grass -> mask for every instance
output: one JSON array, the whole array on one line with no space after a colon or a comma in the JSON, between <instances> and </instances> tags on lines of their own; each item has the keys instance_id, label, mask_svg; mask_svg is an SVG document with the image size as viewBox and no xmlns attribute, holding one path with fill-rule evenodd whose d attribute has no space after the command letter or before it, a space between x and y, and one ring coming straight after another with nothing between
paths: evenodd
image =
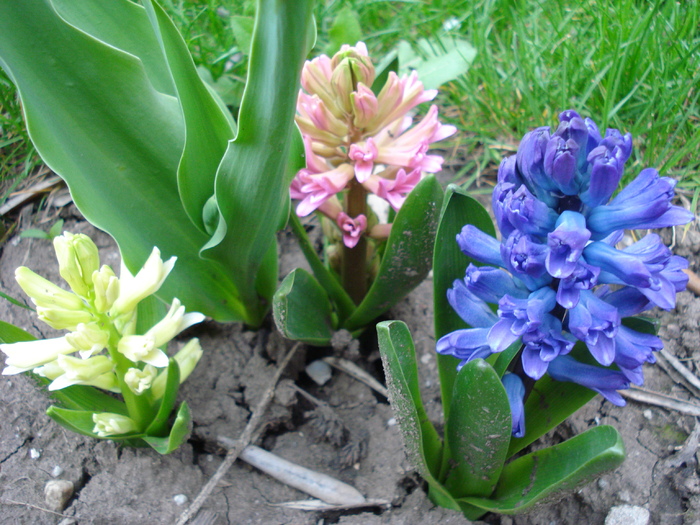
<instances>
[{"instance_id":1,"label":"grass","mask_svg":"<svg viewBox=\"0 0 700 525\"><path fill-rule=\"evenodd\" d=\"M23 122L21 108L14 85L0 68L0 206L12 191L35 170L40 161L30 140Z\"/></svg>"},{"instance_id":2,"label":"grass","mask_svg":"<svg viewBox=\"0 0 700 525\"><path fill-rule=\"evenodd\" d=\"M356 13L371 53L377 58L392 50L401 39L414 43L420 38L457 36L469 40L479 53L467 75L443 87L440 99L444 115L464 131L454 148L463 167L458 174L459 181L475 182L484 172L493 171L504 154L510 154L528 128L556 124L556 114L568 107L594 119L602 129L613 127L634 134L635 152L628 163L626 178L636 175L644 166L652 166L681 181L681 187L697 199L700 186L700 157L694 153L700 146L700 31L700 2L671 2L664 0L496 0L428 1L328 0L317 5L318 49L324 49L335 17L348 5ZM233 106L240 94L245 73L245 51L239 47L230 25L232 15L253 15L253 0L163 0L163 4L183 34L197 64L208 71ZM0 78L0 177L16 179L32 165L32 148L21 125L19 106L5 76Z\"/></svg>"}]
</instances>

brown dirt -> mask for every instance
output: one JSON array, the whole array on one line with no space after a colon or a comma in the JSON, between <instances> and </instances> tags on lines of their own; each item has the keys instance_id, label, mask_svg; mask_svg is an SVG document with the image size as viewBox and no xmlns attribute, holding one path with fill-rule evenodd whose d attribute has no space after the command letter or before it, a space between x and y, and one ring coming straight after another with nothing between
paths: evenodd
<instances>
[{"instance_id":1,"label":"brown dirt","mask_svg":"<svg viewBox=\"0 0 700 525\"><path fill-rule=\"evenodd\" d=\"M205 353L201 363L180 392L192 409L195 427L191 439L173 454L164 457L149 449L130 449L72 434L51 421L44 413L49 401L26 376L0 378L0 524L103 524L174 523L222 461L222 451L215 445L216 435L238 438L284 351L292 345L269 327L254 333L237 324L222 325L207 321L185 335L200 337ZM333 350L308 348L297 355L284 376L330 406L346 428L339 445L319 438L325 420L309 417L315 406L303 397L280 390L266 417L267 428L258 444L287 459L350 483L368 498L390 501L389 507L321 513L279 508L278 503L309 499L307 495L283 485L239 460L205 503L199 522L222 524L317 524L321 523L364 524L468 523L460 514L434 507L425 495L424 485L404 458L400 436L388 400L343 373L334 370L331 381L319 388L302 371L306 363ZM700 484L694 452L679 468L667 460L680 449L696 424L695 418L661 408L630 402L622 409L597 398L535 446L558 442L597 424L612 424L623 434L629 457L620 468L578 490L520 517L485 516L489 524L603 523L612 506L633 504L650 510L652 524L691 524L700 521ZM441 413L432 328L431 283L426 282L393 310L390 316L406 321L414 335L425 403L430 418L440 424ZM676 311L662 314L661 336L669 350L694 370L700 355L698 319L700 300L686 291L680 295ZM0 288L14 297L23 296L12 278L15 267L25 264L51 280L59 281L51 244L43 240L14 238L4 246L0 266ZM49 512L44 497L44 485L53 478L73 481L76 491L61 515ZM646 387L690 400L694 396L659 366L648 366ZM91 234L101 249L103 262L118 268L118 253L110 239L76 218L76 213L64 229ZM0 305L0 317L42 337L52 334L25 311L3 301ZM380 361L370 333L362 341L360 364L381 379ZM281 237L282 272L303 263L283 232ZM693 230L679 243L678 252L690 257L695 270L700 234ZM182 495L187 497L188 504L178 505Z\"/></svg>"}]
</instances>

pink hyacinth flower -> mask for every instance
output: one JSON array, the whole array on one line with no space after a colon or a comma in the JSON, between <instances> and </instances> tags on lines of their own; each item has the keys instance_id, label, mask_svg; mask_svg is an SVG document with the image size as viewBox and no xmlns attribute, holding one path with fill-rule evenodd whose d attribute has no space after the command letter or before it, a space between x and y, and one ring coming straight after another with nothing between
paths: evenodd
<instances>
[{"instance_id":1,"label":"pink hyacinth flower","mask_svg":"<svg viewBox=\"0 0 700 525\"><path fill-rule=\"evenodd\" d=\"M290 194L294 199L302 199L296 209L298 216L303 217L308 215L317 209L328 199L344 189L346 185L354 176L354 171L352 166L348 164L344 164L333 170L317 174L310 173L307 169L303 169L298 172L290 188Z\"/></svg>"},{"instance_id":2,"label":"pink hyacinth flower","mask_svg":"<svg viewBox=\"0 0 700 525\"><path fill-rule=\"evenodd\" d=\"M358 181L362 183L366 181L372 173L374 166L374 162L377 157L378 152L373 138L369 138L364 144L351 144L348 157L355 162L355 175Z\"/></svg>"},{"instance_id":3,"label":"pink hyacinth flower","mask_svg":"<svg viewBox=\"0 0 700 525\"><path fill-rule=\"evenodd\" d=\"M404 169L400 169L397 173L395 179L391 179L379 178L377 190L373 193L389 202L389 203L396 212L401 208L407 196L418 183L421 179L421 169L414 169L408 175Z\"/></svg>"},{"instance_id":4,"label":"pink hyacinth flower","mask_svg":"<svg viewBox=\"0 0 700 525\"><path fill-rule=\"evenodd\" d=\"M349 248L355 248L367 226L367 218L362 214L353 219L348 216L345 212L339 212L336 222L343 234L343 243Z\"/></svg>"}]
</instances>

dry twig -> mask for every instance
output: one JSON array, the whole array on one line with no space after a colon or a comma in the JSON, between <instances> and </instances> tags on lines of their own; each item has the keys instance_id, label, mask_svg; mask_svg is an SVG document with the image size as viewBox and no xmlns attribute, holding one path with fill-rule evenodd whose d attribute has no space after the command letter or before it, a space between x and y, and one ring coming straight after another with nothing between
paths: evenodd
<instances>
[{"instance_id":1,"label":"dry twig","mask_svg":"<svg viewBox=\"0 0 700 525\"><path fill-rule=\"evenodd\" d=\"M291 349L280 363L275 374L254 411L246 427L239 438L229 450L224 460L215 473L203 488L190 506L180 516L177 525L185 525L198 511L219 482L229 470L245 447L249 445L258 426L266 410L274 395L276 385L291 359L302 344L297 342Z\"/></svg>"},{"instance_id":2,"label":"dry twig","mask_svg":"<svg viewBox=\"0 0 700 525\"><path fill-rule=\"evenodd\" d=\"M632 400L653 405L675 410L682 413L694 416L700 416L700 406L678 399L674 397L633 386L628 390L623 390L619 392L625 397Z\"/></svg>"},{"instance_id":3,"label":"dry twig","mask_svg":"<svg viewBox=\"0 0 700 525\"><path fill-rule=\"evenodd\" d=\"M373 377L353 363L344 359L333 357L324 357L323 360L330 365L344 372L373 389L388 399L388 390Z\"/></svg>"}]
</instances>

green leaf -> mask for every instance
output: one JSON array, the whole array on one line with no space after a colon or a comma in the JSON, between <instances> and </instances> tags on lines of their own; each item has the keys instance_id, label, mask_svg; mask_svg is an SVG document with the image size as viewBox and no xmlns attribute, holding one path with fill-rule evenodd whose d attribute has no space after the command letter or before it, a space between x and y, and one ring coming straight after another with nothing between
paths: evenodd
<instances>
[{"instance_id":1,"label":"green leaf","mask_svg":"<svg viewBox=\"0 0 700 525\"><path fill-rule=\"evenodd\" d=\"M254 24L254 18L245 16L232 16L230 19L230 26L238 47L241 52L246 56L250 54Z\"/></svg>"},{"instance_id":2,"label":"green leaf","mask_svg":"<svg viewBox=\"0 0 700 525\"><path fill-rule=\"evenodd\" d=\"M179 261L158 294L169 303L176 295L190 310L203 312L221 321L247 319L246 305L241 303L227 267L201 260L196 254L209 238L191 222L181 203L176 174L185 143L185 126L173 82L155 33L144 8L127 0L104 2L97 0L27 0L27 2L0 2L0 63L16 84L22 100L29 134L45 162L66 181L76 204L89 221L115 238L128 268L133 272L139 270L155 246L159 247L164 258L177 254Z\"/></svg>"},{"instance_id":3,"label":"green leaf","mask_svg":"<svg viewBox=\"0 0 700 525\"><path fill-rule=\"evenodd\" d=\"M399 68L399 63L398 54L396 51L392 51L382 58L375 69L376 74L375 79L371 88L375 95L378 95L388 79L389 73L393 71L393 72L397 73Z\"/></svg>"},{"instance_id":4,"label":"green leaf","mask_svg":"<svg viewBox=\"0 0 700 525\"><path fill-rule=\"evenodd\" d=\"M435 336L436 340L445 335L459 329L468 328L447 302L447 290L452 287L454 280L464 278L466 269L470 262L475 262L462 253L456 241L456 236L466 224L472 224L490 235L495 236L494 226L488 213L481 204L456 185L449 185L446 191L445 200L436 237L433 264ZM441 386L442 399L446 420L449 416L454 381L457 374L456 369L459 362L455 357L438 355L438 364Z\"/></svg>"},{"instance_id":5,"label":"green leaf","mask_svg":"<svg viewBox=\"0 0 700 525\"><path fill-rule=\"evenodd\" d=\"M491 498L466 497L458 501L482 508L483 510L506 514L515 514L526 510L539 501L559 490L571 490L594 479L603 473L620 465L625 457L625 450L620 434L611 426L600 426L591 429L563 443L518 458L504 467L498 486Z\"/></svg>"},{"instance_id":6,"label":"green leaf","mask_svg":"<svg viewBox=\"0 0 700 525\"><path fill-rule=\"evenodd\" d=\"M411 335L406 325L400 321L387 321L377 324L378 341L392 406L402 434L406 451L409 461L429 484L431 492L434 492L441 505L458 510L458 506L447 491L438 480L443 445L440 438L425 411L421 397L415 351Z\"/></svg>"},{"instance_id":7,"label":"green leaf","mask_svg":"<svg viewBox=\"0 0 700 525\"><path fill-rule=\"evenodd\" d=\"M162 320L168 312L168 308L166 304L155 296L151 295L140 301L137 307L137 315L136 334L144 334L158 322Z\"/></svg>"},{"instance_id":8,"label":"green leaf","mask_svg":"<svg viewBox=\"0 0 700 525\"><path fill-rule=\"evenodd\" d=\"M47 393L60 404L62 408L83 411L116 413L128 416L129 414L126 405L118 399L94 387L82 385L74 385L61 389ZM32 374L36 381L43 386L47 386L51 381L45 378Z\"/></svg>"},{"instance_id":9,"label":"green leaf","mask_svg":"<svg viewBox=\"0 0 700 525\"><path fill-rule=\"evenodd\" d=\"M395 218L378 273L365 298L346 322L344 327L351 331L364 327L404 297L426 277L431 268L431 256L435 240L439 211L442 204L443 190L433 175L422 180L411 192Z\"/></svg>"},{"instance_id":10,"label":"green leaf","mask_svg":"<svg viewBox=\"0 0 700 525\"><path fill-rule=\"evenodd\" d=\"M555 381L545 374L536 384L525 403L525 411L526 433L522 438L512 438L507 457L510 457L561 423L591 400L597 393L576 383ZM578 342L570 354L579 361L594 364L594 359L583 343Z\"/></svg>"},{"instance_id":11,"label":"green leaf","mask_svg":"<svg viewBox=\"0 0 700 525\"><path fill-rule=\"evenodd\" d=\"M332 324L332 309L327 293L313 276L303 269L297 268L287 275L276 292L273 299L273 311L275 323L282 334L289 339L302 341L308 344L322 346L329 345L333 335Z\"/></svg>"},{"instance_id":12,"label":"green leaf","mask_svg":"<svg viewBox=\"0 0 700 525\"><path fill-rule=\"evenodd\" d=\"M4 321L0 321L0 343L5 344L10 344L18 342L33 341L37 338L20 328Z\"/></svg>"},{"instance_id":13,"label":"green leaf","mask_svg":"<svg viewBox=\"0 0 700 525\"><path fill-rule=\"evenodd\" d=\"M329 37L329 42L324 51L324 54L331 56L338 52L343 44L354 46L357 42L362 40L362 30L358 14L347 4L338 12L328 33Z\"/></svg>"},{"instance_id":14,"label":"green leaf","mask_svg":"<svg viewBox=\"0 0 700 525\"><path fill-rule=\"evenodd\" d=\"M54 223L51 227L48 233L49 238L52 239L62 234L62 232L64 221L63 219L60 219Z\"/></svg>"},{"instance_id":15,"label":"green leaf","mask_svg":"<svg viewBox=\"0 0 700 525\"><path fill-rule=\"evenodd\" d=\"M33 238L42 239L46 240L51 238L48 233L42 230L38 229L28 229L21 232L20 235L21 238Z\"/></svg>"},{"instance_id":16,"label":"green leaf","mask_svg":"<svg viewBox=\"0 0 700 525\"><path fill-rule=\"evenodd\" d=\"M95 411L71 410L52 406L47 409L47 415L62 426L67 429L80 434L97 439L109 439L115 441L122 441L142 437L141 433L133 433L115 436L111 436L107 438L100 436L93 432L95 425L92 418Z\"/></svg>"},{"instance_id":17,"label":"green leaf","mask_svg":"<svg viewBox=\"0 0 700 525\"><path fill-rule=\"evenodd\" d=\"M259 0L257 9L247 82L239 114L237 135L234 141L230 142L217 172L215 186L216 203L220 214L216 232L202 250L202 256L221 262L230 269L242 299L251 309L260 302L256 289L256 276L270 247L276 242L275 232L278 225L285 220L288 211L289 189L285 175L292 135L301 67L308 52L307 45L313 29L312 0L299 0L295 2L280 0ZM251 323L256 325L261 322L266 310L261 306L251 313Z\"/></svg>"},{"instance_id":18,"label":"green leaf","mask_svg":"<svg viewBox=\"0 0 700 525\"><path fill-rule=\"evenodd\" d=\"M400 41L398 47L398 56L402 74L411 69L416 70L426 89L434 89L439 87L443 84L456 79L467 72L476 55L476 49L466 40L454 38L442 38L435 37L430 40L422 39L417 42L418 52L414 50L408 42Z\"/></svg>"},{"instance_id":19,"label":"green leaf","mask_svg":"<svg viewBox=\"0 0 700 525\"><path fill-rule=\"evenodd\" d=\"M146 429L145 433L150 436L159 437L167 433L167 423L171 413L175 405L180 383L180 372L178 364L174 358L170 358L166 373L167 373L165 390L156 414L153 420Z\"/></svg>"},{"instance_id":20,"label":"green leaf","mask_svg":"<svg viewBox=\"0 0 700 525\"><path fill-rule=\"evenodd\" d=\"M344 322L352 313L357 308L334 274L326 267L317 254L304 228L295 212L292 211L289 216L292 229L297 238L300 247L316 278L328 295L337 311L340 323Z\"/></svg>"},{"instance_id":21,"label":"green leaf","mask_svg":"<svg viewBox=\"0 0 700 525\"><path fill-rule=\"evenodd\" d=\"M180 406L177 415L170 432L169 436L165 437L144 436L142 439L155 450L159 453L164 455L170 453L179 447L187 438L191 430L191 415L187 403L183 402Z\"/></svg>"},{"instance_id":22,"label":"green leaf","mask_svg":"<svg viewBox=\"0 0 700 525\"><path fill-rule=\"evenodd\" d=\"M159 5L149 0L145 0L144 4L158 37L175 86L181 107L185 126L185 142L177 172L178 189L185 210L190 219L202 232L206 231L204 223L203 210L206 203L214 192L214 183L217 169L229 142L234 136L234 131L229 124L227 110L219 105L197 72L195 65L183 39L174 25Z\"/></svg>"},{"instance_id":23,"label":"green leaf","mask_svg":"<svg viewBox=\"0 0 700 525\"><path fill-rule=\"evenodd\" d=\"M454 467L447 477L446 487L454 497L473 496L487 497L492 493L498 481L505 462L512 429L510 405L504 388L499 377L492 367L482 359L475 359L464 366L458 374L454 386L450 415L446 425L446 448L449 452L450 459L454 462Z\"/></svg>"}]
</instances>

